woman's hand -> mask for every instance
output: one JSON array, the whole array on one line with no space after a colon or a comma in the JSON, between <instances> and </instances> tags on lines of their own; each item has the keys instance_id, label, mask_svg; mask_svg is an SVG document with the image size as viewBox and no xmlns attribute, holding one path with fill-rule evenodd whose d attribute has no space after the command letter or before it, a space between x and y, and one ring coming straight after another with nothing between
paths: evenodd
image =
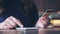
<instances>
[{"instance_id":1,"label":"woman's hand","mask_svg":"<svg viewBox=\"0 0 60 34\"><path fill-rule=\"evenodd\" d=\"M38 27L44 28L47 24L49 20L45 17L40 17L42 18L39 18L35 26Z\"/></svg>"},{"instance_id":2,"label":"woman's hand","mask_svg":"<svg viewBox=\"0 0 60 34\"><path fill-rule=\"evenodd\" d=\"M17 19L15 17L11 16L9 17L5 20L5 21L0 24L0 29L8 29L16 27L17 24L19 27L23 27L22 23Z\"/></svg>"}]
</instances>

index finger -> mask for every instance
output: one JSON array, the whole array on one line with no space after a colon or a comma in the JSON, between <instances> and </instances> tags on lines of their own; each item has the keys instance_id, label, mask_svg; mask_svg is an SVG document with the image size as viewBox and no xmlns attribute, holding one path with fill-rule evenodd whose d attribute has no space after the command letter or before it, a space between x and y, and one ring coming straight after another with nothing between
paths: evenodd
<instances>
[{"instance_id":1,"label":"index finger","mask_svg":"<svg viewBox=\"0 0 60 34\"><path fill-rule=\"evenodd\" d=\"M9 17L20 27L23 27L23 25L19 20L12 16Z\"/></svg>"}]
</instances>

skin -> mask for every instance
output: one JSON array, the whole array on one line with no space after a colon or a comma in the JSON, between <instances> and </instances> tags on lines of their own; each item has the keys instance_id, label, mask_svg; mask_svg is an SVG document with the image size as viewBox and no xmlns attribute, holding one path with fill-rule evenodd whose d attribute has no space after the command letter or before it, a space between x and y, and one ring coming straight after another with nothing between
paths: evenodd
<instances>
[{"instance_id":1,"label":"skin","mask_svg":"<svg viewBox=\"0 0 60 34\"><path fill-rule=\"evenodd\" d=\"M22 28L23 26L21 22L19 20L12 16L11 16L9 17L5 20L5 21L0 24L0 28L3 29L8 29L16 27L16 25L17 25Z\"/></svg>"},{"instance_id":2,"label":"skin","mask_svg":"<svg viewBox=\"0 0 60 34\"><path fill-rule=\"evenodd\" d=\"M0 24L0 29L8 29L16 27L16 25L17 25L22 28L25 27L23 25L19 20L12 16L8 17L5 21ZM43 28L47 23L47 19L44 18L46 17L43 17L39 18L35 26L38 27L40 27ZM41 25L40 24L44 25L43 26L43 27L41 27Z\"/></svg>"},{"instance_id":3,"label":"skin","mask_svg":"<svg viewBox=\"0 0 60 34\"><path fill-rule=\"evenodd\" d=\"M35 26L40 28L44 28L47 24L48 22L48 18L47 20L45 15L44 17L39 18Z\"/></svg>"}]
</instances>

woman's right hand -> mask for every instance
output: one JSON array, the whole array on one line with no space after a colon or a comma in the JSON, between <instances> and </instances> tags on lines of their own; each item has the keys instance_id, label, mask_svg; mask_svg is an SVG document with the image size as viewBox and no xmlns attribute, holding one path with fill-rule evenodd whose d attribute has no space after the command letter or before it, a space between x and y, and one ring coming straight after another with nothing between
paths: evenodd
<instances>
[{"instance_id":1,"label":"woman's right hand","mask_svg":"<svg viewBox=\"0 0 60 34\"><path fill-rule=\"evenodd\" d=\"M11 16L7 18L4 22L0 23L0 29L8 29L16 27L17 24L19 27L23 27L23 25L19 20L12 16Z\"/></svg>"}]
</instances>

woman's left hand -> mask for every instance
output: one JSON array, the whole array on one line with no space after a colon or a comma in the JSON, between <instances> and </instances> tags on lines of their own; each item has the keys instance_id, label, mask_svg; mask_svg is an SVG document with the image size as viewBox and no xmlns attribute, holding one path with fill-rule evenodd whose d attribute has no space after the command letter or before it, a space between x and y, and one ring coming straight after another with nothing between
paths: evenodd
<instances>
[{"instance_id":1,"label":"woman's left hand","mask_svg":"<svg viewBox=\"0 0 60 34\"><path fill-rule=\"evenodd\" d=\"M42 18L39 18L35 26L38 27L44 28L47 24L49 20L45 17L40 17Z\"/></svg>"}]
</instances>

